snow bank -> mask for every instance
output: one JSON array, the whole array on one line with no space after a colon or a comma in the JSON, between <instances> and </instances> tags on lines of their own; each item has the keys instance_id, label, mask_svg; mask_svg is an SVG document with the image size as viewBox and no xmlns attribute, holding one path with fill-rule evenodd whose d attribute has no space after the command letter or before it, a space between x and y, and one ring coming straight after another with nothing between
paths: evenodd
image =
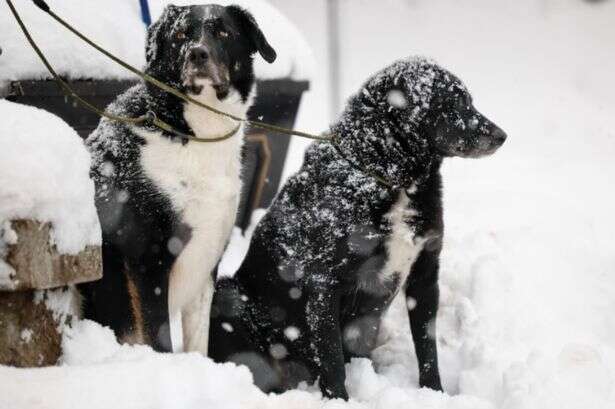
<instances>
[{"instance_id":1,"label":"snow bank","mask_svg":"<svg viewBox=\"0 0 615 409\"><path fill-rule=\"evenodd\" d=\"M80 7L70 0L58 0L48 3L56 13L99 44L136 67L143 67L145 60L144 52L146 28L142 22L138 1L112 0L89 2L87 7ZM131 74L84 44L73 35L28 1L14 1L32 35L57 71L62 75L75 79L131 78ZM261 79L284 78L309 79L313 65L311 50L295 26L278 11L264 0L242 0L236 1L220 0L213 3L226 4L239 4L252 11L265 34L278 53L278 59L271 66L259 58L255 59L256 76ZM0 81L11 80L48 78L48 73L26 41L5 2L0 3L0 46L3 50L0 60ZM158 18L167 2L179 5L196 4L200 2L180 0L176 1L149 0L153 19Z\"/></svg>"},{"instance_id":2,"label":"snow bank","mask_svg":"<svg viewBox=\"0 0 615 409\"><path fill-rule=\"evenodd\" d=\"M400 387L398 383L376 374L368 359L355 360L348 367L348 385L352 399L347 403L339 400L325 401L313 387L302 390L291 391L281 395L265 395L253 383L249 369L231 364L216 364L196 353L182 354L159 354L144 346L118 345L111 331L91 321L79 321L66 332L63 342L62 366L39 369L20 369L0 367L0 407L11 407L27 409L42 408L80 409L139 408L162 408L185 409L209 407L215 408L270 409L300 408L305 409L353 409L427 407L435 409L488 409L490 406L473 397L450 397L434 391Z\"/></svg>"},{"instance_id":3,"label":"snow bank","mask_svg":"<svg viewBox=\"0 0 615 409\"><path fill-rule=\"evenodd\" d=\"M89 245L98 245L101 241L101 231L94 204L94 184L89 178L90 157L77 133L59 118L45 111L38 109L0 100L0 194L0 226L4 226L0 238L0 253L4 242L10 238L13 242L17 238L10 234L11 230L6 222L13 219L35 219L39 221L52 223L52 239L60 253L75 254Z\"/></svg>"},{"instance_id":4,"label":"snow bank","mask_svg":"<svg viewBox=\"0 0 615 409\"><path fill-rule=\"evenodd\" d=\"M235 408L252 407L247 403L262 401L263 395L252 384L251 376L246 368L238 368L233 365L215 365L211 361L196 354L175 355L154 353L150 348L142 346L134 347L118 345L112 332L90 321L84 321L76 324L73 330L68 332L63 342L64 366L29 370L0 367L0 408L49 408L74 409L143 408Z\"/></svg>"},{"instance_id":5,"label":"snow bank","mask_svg":"<svg viewBox=\"0 0 615 409\"><path fill-rule=\"evenodd\" d=\"M615 398L613 387L613 348L597 342L594 333L578 334L577 341L559 331L567 326L553 325L560 305L551 305L533 297L534 282L528 282L519 269L523 261L517 260L516 245L531 232L525 228L497 231L483 226L469 228L476 220L470 211L470 220L462 226L453 226L447 233L442 265L441 304L438 319L438 339L445 393L418 388L418 372L408 324L406 300L398 296L386 317L372 362L366 359L353 360L346 368L350 402L322 399L317 387L303 385L300 389L279 395L265 395L254 386L248 369L230 364L217 365L198 354L159 354L144 346L119 345L110 330L90 321L79 321L64 334L62 366L40 369L19 369L0 367L0 407L39 408L122 408L139 409L153 408L195 409L204 407L259 409L405 409L409 407L437 409L608 409ZM221 274L231 274L247 250L249 237L242 237L236 229L221 267ZM467 205L451 209L456 218ZM545 276L551 277L558 272L545 268ZM594 319L599 319L602 310L596 309ZM569 318L574 321L580 316L570 313ZM612 298L595 303L613 303ZM533 316L545 325L538 326ZM610 295L608 284L604 296Z\"/></svg>"}]
</instances>

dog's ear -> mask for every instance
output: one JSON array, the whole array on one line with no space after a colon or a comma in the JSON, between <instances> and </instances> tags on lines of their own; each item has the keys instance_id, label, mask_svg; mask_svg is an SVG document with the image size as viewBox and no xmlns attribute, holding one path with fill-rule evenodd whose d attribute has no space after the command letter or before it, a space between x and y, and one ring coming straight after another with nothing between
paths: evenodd
<instances>
[{"instance_id":1,"label":"dog's ear","mask_svg":"<svg viewBox=\"0 0 615 409\"><path fill-rule=\"evenodd\" d=\"M164 45L165 35L167 35L166 22L171 21L178 11L177 7L173 5L168 5L164 10L161 16L152 24L147 28L146 53L146 60L147 66L151 66L152 63L157 60L162 53L162 49Z\"/></svg>"},{"instance_id":2,"label":"dog's ear","mask_svg":"<svg viewBox=\"0 0 615 409\"><path fill-rule=\"evenodd\" d=\"M271 46L266 39L251 13L236 5L226 7L227 12L232 16L239 25L243 33L249 36L252 42L254 52L258 51L265 61L271 63L275 61L277 57L276 51Z\"/></svg>"}]
</instances>

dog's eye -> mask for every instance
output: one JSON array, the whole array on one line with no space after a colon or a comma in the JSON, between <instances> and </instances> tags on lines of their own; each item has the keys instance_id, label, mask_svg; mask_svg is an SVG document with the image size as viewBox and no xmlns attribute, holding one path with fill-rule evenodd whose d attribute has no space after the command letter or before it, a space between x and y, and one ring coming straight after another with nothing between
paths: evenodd
<instances>
[{"instance_id":1,"label":"dog's eye","mask_svg":"<svg viewBox=\"0 0 615 409\"><path fill-rule=\"evenodd\" d=\"M183 31L178 31L175 35L175 39L178 40L182 40L186 39L186 33Z\"/></svg>"},{"instance_id":2,"label":"dog's eye","mask_svg":"<svg viewBox=\"0 0 615 409\"><path fill-rule=\"evenodd\" d=\"M229 33L225 31L224 32L223 30L218 32L218 37L223 38L227 38L229 35Z\"/></svg>"}]
</instances>

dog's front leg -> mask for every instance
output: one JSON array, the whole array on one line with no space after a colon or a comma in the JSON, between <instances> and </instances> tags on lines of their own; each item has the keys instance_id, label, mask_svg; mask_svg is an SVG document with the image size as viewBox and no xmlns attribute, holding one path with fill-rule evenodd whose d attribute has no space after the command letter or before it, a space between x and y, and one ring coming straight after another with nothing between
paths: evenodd
<instances>
[{"instance_id":1,"label":"dog's front leg","mask_svg":"<svg viewBox=\"0 0 615 409\"><path fill-rule=\"evenodd\" d=\"M214 290L214 271L222 250L209 247L201 247L199 241L190 242L179 255L173 267L170 279L169 292L169 314L172 320L176 320L180 315L182 322L182 333L184 352L197 351L207 356L208 348L209 324L210 311Z\"/></svg>"},{"instance_id":2,"label":"dog's front leg","mask_svg":"<svg viewBox=\"0 0 615 409\"><path fill-rule=\"evenodd\" d=\"M135 282L141 282L138 286L138 294L131 294L131 303L141 304L142 315L139 319L143 320L147 336L146 340L156 351L167 352L172 351L172 345L170 334L170 324L167 312L168 294L168 276L150 270L149 275L145 277L142 275L135 278ZM129 292L134 284L128 282Z\"/></svg>"},{"instance_id":3,"label":"dog's front leg","mask_svg":"<svg viewBox=\"0 0 615 409\"><path fill-rule=\"evenodd\" d=\"M419 367L419 386L441 391L442 387L439 373L436 338L436 319L439 297L439 290L437 281L439 265L438 256L440 250L434 251L423 250L414 264L406 286L406 295L408 303L410 325Z\"/></svg>"},{"instance_id":4,"label":"dog's front leg","mask_svg":"<svg viewBox=\"0 0 615 409\"><path fill-rule=\"evenodd\" d=\"M345 372L341 330L339 320L339 311L338 300L334 299L335 289L324 289L309 295L306 308L307 320L311 335L311 346L316 366L320 369L320 389L324 396L330 398L340 398L348 401L348 396L345 386Z\"/></svg>"},{"instance_id":5,"label":"dog's front leg","mask_svg":"<svg viewBox=\"0 0 615 409\"><path fill-rule=\"evenodd\" d=\"M209 321L211 306L213 298L214 288L214 281L212 277L208 282L200 296L187 304L182 311L182 321L184 344L184 351L188 352L193 351L198 351L207 357L208 351Z\"/></svg>"}]
</instances>

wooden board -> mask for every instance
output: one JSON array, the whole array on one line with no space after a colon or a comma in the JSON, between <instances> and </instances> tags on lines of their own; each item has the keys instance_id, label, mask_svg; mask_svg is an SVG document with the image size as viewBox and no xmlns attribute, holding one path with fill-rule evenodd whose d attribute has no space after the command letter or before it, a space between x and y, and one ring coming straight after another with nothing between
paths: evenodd
<instances>
[{"instance_id":1,"label":"wooden board","mask_svg":"<svg viewBox=\"0 0 615 409\"><path fill-rule=\"evenodd\" d=\"M15 270L15 275L11 277L10 283L0 283L0 291L14 291L34 289L48 289L97 280L102 277L102 255L100 246L89 246L77 255L62 255L58 253L54 246L50 245L50 224L29 220L16 220L11 222L12 229L18 234L18 240L16 244L8 246L7 256L3 260Z\"/></svg>"}]
</instances>

